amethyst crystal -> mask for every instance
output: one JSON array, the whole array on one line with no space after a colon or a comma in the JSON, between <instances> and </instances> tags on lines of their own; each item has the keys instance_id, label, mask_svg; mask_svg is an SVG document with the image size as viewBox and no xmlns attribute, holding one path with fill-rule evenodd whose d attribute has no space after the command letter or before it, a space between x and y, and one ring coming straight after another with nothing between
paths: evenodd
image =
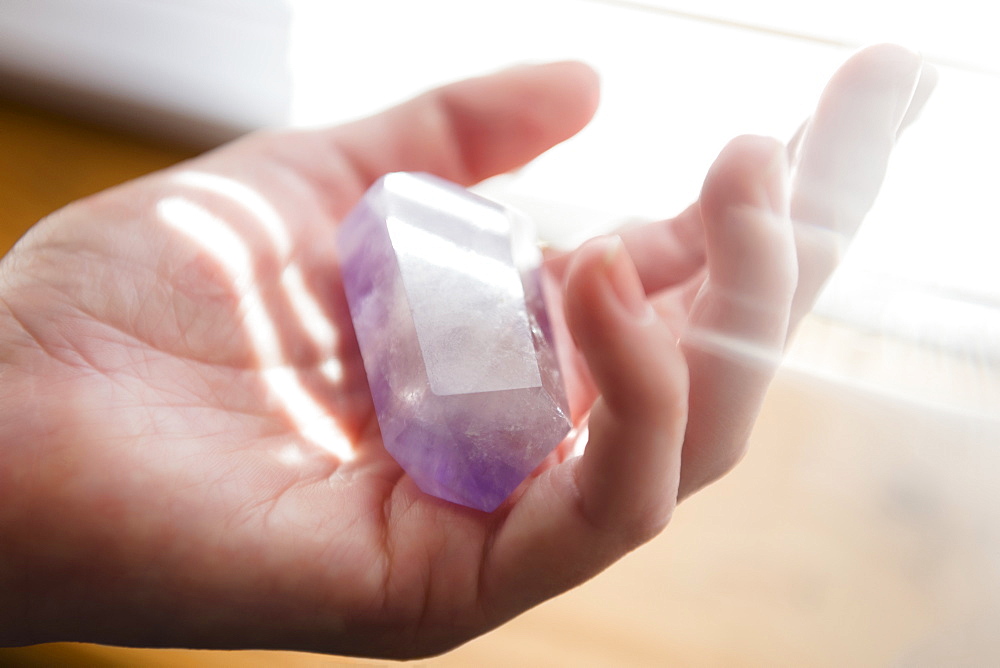
<instances>
[{"instance_id":1,"label":"amethyst crystal","mask_svg":"<svg viewBox=\"0 0 1000 668\"><path fill-rule=\"evenodd\" d=\"M540 254L524 217L441 179L424 174L392 173L379 180L340 225L338 241L343 280L385 447L425 493L484 511L494 510L566 436L571 424L540 285Z\"/></svg>"}]
</instances>

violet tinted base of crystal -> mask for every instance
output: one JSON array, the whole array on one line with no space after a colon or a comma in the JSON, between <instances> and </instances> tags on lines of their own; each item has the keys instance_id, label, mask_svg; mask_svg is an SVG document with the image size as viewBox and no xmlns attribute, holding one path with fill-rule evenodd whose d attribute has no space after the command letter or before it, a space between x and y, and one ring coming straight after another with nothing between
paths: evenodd
<instances>
[{"instance_id":1,"label":"violet tinted base of crystal","mask_svg":"<svg viewBox=\"0 0 1000 668\"><path fill-rule=\"evenodd\" d=\"M338 242L343 280L385 448L425 493L487 512L495 509L567 435L571 424L539 281L540 254L519 215L433 176L397 173L377 181L340 226Z\"/></svg>"}]
</instances>

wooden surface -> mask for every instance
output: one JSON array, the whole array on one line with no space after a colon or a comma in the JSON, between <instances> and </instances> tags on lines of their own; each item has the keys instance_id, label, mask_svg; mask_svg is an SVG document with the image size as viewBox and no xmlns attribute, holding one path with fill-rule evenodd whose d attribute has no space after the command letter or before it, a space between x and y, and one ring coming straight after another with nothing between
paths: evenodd
<instances>
[{"instance_id":1,"label":"wooden surface","mask_svg":"<svg viewBox=\"0 0 1000 668\"><path fill-rule=\"evenodd\" d=\"M686 503L664 534L584 586L530 612L498 630L426 665L435 666L765 666L994 665L1000 663L1000 646L993 632L1000 624L1000 507L996 485L1000 464L1000 431L993 419L959 405L920 404L885 391L894 374L867 389L785 369L779 376L754 435L750 455L734 474ZM0 104L0 191L4 204L0 240L5 250L34 220L75 198L182 159L191 153L6 104ZM0 651L0 666L316 666L354 664L350 660L293 653L152 651L63 644ZM958 360L941 353L921 351L906 360L908 375L947 380ZM810 322L803 334L811 342L848 339L869 346L848 331L824 339L836 326ZM978 390L996 391L997 369L977 366Z\"/></svg>"}]
</instances>

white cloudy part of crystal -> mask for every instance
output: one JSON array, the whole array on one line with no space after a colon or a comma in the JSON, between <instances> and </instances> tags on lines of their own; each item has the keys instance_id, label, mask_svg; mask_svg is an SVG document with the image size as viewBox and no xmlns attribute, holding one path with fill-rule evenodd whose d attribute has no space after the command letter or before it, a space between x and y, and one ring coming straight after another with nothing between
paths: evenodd
<instances>
[{"instance_id":1,"label":"white cloudy part of crystal","mask_svg":"<svg viewBox=\"0 0 1000 668\"><path fill-rule=\"evenodd\" d=\"M541 381L525 305L524 289L507 247L508 262L476 252L393 216L387 220L388 232L396 251L403 283L432 391L439 396L538 387Z\"/></svg>"}]
</instances>

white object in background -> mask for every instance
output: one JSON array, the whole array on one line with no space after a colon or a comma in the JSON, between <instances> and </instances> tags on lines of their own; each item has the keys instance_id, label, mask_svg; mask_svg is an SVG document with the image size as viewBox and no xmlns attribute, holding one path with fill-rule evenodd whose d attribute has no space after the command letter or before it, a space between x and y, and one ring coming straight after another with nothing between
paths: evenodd
<instances>
[{"instance_id":1,"label":"white object in background","mask_svg":"<svg viewBox=\"0 0 1000 668\"><path fill-rule=\"evenodd\" d=\"M851 48L858 48L871 43L892 42L913 48L934 62L982 73L1000 74L1000 50L997 46L996 33L995 4L982 0L844 0L836 3L817 4L795 0L757 0L751 3L740 0L597 0L621 7L640 7L679 17L691 17L745 29Z\"/></svg>"},{"instance_id":2,"label":"white object in background","mask_svg":"<svg viewBox=\"0 0 1000 668\"><path fill-rule=\"evenodd\" d=\"M3 0L0 16L0 84L6 93L83 115L191 142L216 143L256 127L287 124L292 86L287 65L290 9L284 0L12 0Z\"/></svg>"}]
</instances>

